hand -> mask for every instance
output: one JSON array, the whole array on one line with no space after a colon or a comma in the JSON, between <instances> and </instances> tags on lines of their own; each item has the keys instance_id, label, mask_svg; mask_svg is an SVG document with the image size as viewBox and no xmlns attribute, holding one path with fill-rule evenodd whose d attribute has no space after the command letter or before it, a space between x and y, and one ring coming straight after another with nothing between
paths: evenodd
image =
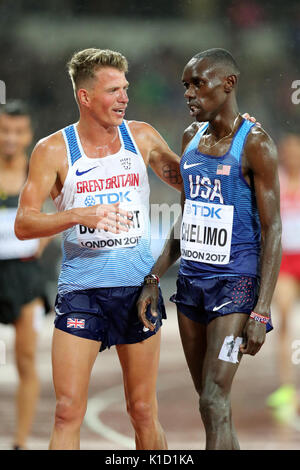
<instances>
[{"instance_id":1,"label":"hand","mask_svg":"<svg viewBox=\"0 0 300 470\"><path fill-rule=\"evenodd\" d=\"M115 203L113 204L100 204L83 208L75 208L73 210L77 217L78 223L87 227L95 229L103 229L107 232L118 233L122 231L128 232L129 227L133 225L132 216L130 212L123 210L119 208L119 203Z\"/></svg>"},{"instance_id":2,"label":"hand","mask_svg":"<svg viewBox=\"0 0 300 470\"><path fill-rule=\"evenodd\" d=\"M248 113L245 113L242 115L245 119L249 120L254 123L258 126L261 127L261 123L257 122L255 117L251 117Z\"/></svg>"},{"instance_id":3,"label":"hand","mask_svg":"<svg viewBox=\"0 0 300 470\"><path fill-rule=\"evenodd\" d=\"M151 305L151 314L154 319L158 317L157 311L157 307L159 294L159 289L157 285L153 284L148 285L144 286L137 302L138 314L139 320L143 323L144 327L151 331L155 331L155 325L156 321L153 323L147 319L146 314L147 308L150 303Z\"/></svg>"},{"instance_id":4,"label":"hand","mask_svg":"<svg viewBox=\"0 0 300 470\"><path fill-rule=\"evenodd\" d=\"M245 354L249 354L254 356L260 349L265 341L266 333L266 325L255 320L251 318L249 318L244 328L243 335L244 340L239 349L241 353Z\"/></svg>"}]
</instances>

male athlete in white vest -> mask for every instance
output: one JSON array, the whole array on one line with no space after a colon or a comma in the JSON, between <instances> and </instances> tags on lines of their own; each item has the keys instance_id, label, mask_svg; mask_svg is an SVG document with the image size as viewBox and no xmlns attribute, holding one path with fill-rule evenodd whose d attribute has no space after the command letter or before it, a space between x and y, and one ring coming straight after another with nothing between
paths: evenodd
<instances>
[{"instance_id":1,"label":"male athlete in white vest","mask_svg":"<svg viewBox=\"0 0 300 470\"><path fill-rule=\"evenodd\" d=\"M150 235L148 215L149 193L147 170L148 164L162 180L180 190L181 182L179 160L156 130L146 123L123 120L128 102L127 89L127 60L119 53L107 50L87 49L74 54L69 63L69 71L80 113L79 121L43 139L36 145L31 158L28 180L22 192L15 227L16 235L21 239L44 237L63 232L63 256L58 288L53 346L53 375L57 401L54 427L50 445L51 449L78 449L80 428L86 410L89 379L98 350L115 345L123 371L125 395L128 412L135 431L137 449L166 449L166 440L157 416L156 382L160 347L160 328L165 311L161 294L159 300L159 314L154 331L144 328L137 315L136 302L144 282L151 282L153 278L145 278L154 263L150 250ZM59 212L52 214L41 213L41 208L49 192Z\"/></svg>"}]
</instances>

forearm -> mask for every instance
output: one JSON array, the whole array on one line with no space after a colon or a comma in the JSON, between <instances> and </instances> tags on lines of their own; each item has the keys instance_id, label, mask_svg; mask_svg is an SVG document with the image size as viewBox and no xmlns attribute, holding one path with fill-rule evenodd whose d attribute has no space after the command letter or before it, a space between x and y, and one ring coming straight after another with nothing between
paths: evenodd
<instances>
[{"instance_id":1,"label":"forearm","mask_svg":"<svg viewBox=\"0 0 300 470\"><path fill-rule=\"evenodd\" d=\"M76 219L76 215L73 209L67 211L50 214L43 213L36 211L19 209L15 223L15 233L18 238L22 240L46 237L50 237L59 233L73 226L77 223Z\"/></svg>"},{"instance_id":2,"label":"forearm","mask_svg":"<svg viewBox=\"0 0 300 470\"><path fill-rule=\"evenodd\" d=\"M260 285L259 297L255 308L255 312L265 314L269 313L271 302L276 284L280 267L281 259L281 222L279 221L270 227L262 237L261 248L260 275L261 276Z\"/></svg>"},{"instance_id":3,"label":"forearm","mask_svg":"<svg viewBox=\"0 0 300 470\"><path fill-rule=\"evenodd\" d=\"M164 273L168 270L171 265L173 265L180 256L180 231L182 216L180 215L175 222L171 229L161 254L152 268L150 272L157 275L160 277L162 277Z\"/></svg>"}]
</instances>

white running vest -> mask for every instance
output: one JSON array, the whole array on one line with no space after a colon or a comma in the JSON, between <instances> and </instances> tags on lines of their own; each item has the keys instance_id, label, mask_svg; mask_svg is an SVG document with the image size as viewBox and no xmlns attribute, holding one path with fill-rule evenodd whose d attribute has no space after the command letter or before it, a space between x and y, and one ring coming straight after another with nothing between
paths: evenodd
<instances>
[{"instance_id":1,"label":"white running vest","mask_svg":"<svg viewBox=\"0 0 300 470\"><path fill-rule=\"evenodd\" d=\"M91 229L82 225L77 225L63 232L63 239L62 243L63 255L61 270L58 283L58 292L62 294L73 291L103 287L140 286L145 275L148 274L154 262L150 248L149 194L150 192L147 171L143 158L132 136L127 121L123 122L118 128L121 147L118 153L101 158L90 158L85 155L77 131L76 125L71 125L62 130L67 149L69 169L61 194L54 201L58 210L63 211L78 207L86 207L98 204L111 204L120 201L120 208L131 211L134 225L126 232L115 234L103 230Z\"/></svg>"}]
</instances>

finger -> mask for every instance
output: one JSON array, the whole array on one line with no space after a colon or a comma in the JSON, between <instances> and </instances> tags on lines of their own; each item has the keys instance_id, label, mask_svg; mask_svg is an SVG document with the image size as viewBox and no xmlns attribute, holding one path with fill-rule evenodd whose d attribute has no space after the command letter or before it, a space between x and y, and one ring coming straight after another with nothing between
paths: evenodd
<instances>
[{"instance_id":1,"label":"finger","mask_svg":"<svg viewBox=\"0 0 300 470\"><path fill-rule=\"evenodd\" d=\"M124 226L133 226L133 221L131 216L129 216L127 217L119 213L110 212L108 215L108 219L114 222L116 222Z\"/></svg>"},{"instance_id":2,"label":"finger","mask_svg":"<svg viewBox=\"0 0 300 470\"><path fill-rule=\"evenodd\" d=\"M128 226L126 225L120 224L119 222L110 220L109 218L105 218L103 219L97 223L96 227L98 230L102 229L106 232L108 232L108 231L113 233L118 234L123 231L124 232L128 232L129 230Z\"/></svg>"},{"instance_id":3,"label":"finger","mask_svg":"<svg viewBox=\"0 0 300 470\"><path fill-rule=\"evenodd\" d=\"M249 120L250 116L248 113L244 113L242 116L244 116L242 117Z\"/></svg>"},{"instance_id":4,"label":"finger","mask_svg":"<svg viewBox=\"0 0 300 470\"><path fill-rule=\"evenodd\" d=\"M127 221L128 220L132 220L132 213L126 210L122 209L121 210L119 206L120 202L107 205L109 204L103 204L97 205L96 210L96 215L100 217L106 216L109 214L119 214L120 217Z\"/></svg>"},{"instance_id":5,"label":"finger","mask_svg":"<svg viewBox=\"0 0 300 470\"><path fill-rule=\"evenodd\" d=\"M148 299L144 301L138 303L138 315L141 322L143 323L144 327L143 331L153 330L152 329L152 323L147 319L146 315L146 311L148 306L150 302L150 299Z\"/></svg>"},{"instance_id":6,"label":"finger","mask_svg":"<svg viewBox=\"0 0 300 470\"><path fill-rule=\"evenodd\" d=\"M248 340L246 347L241 347L240 350L243 354L255 355L255 344L250 340L249 342Z\"/></svg>"}]
</instances>

